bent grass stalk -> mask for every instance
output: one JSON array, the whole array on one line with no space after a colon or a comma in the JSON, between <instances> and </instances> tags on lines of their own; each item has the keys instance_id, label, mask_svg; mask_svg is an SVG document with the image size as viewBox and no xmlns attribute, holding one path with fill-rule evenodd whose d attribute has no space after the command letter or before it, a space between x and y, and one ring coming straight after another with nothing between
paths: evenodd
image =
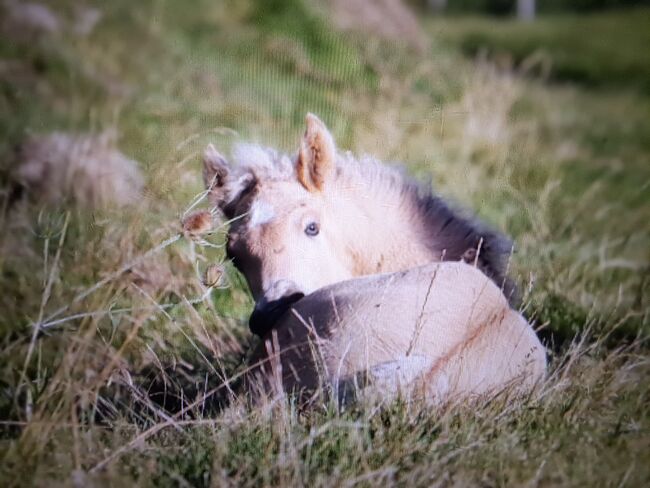
<instances>
[{"instance_id":1,"label":"bent grass stalk","mask_svg":"<svg viewBox=\"0 0 650 488\"><path fill-rule=\"evenodd\" d=\"M44 319L42 318L43 310L39 313L39 319L30 325L34 330L33 336L38 336L39 332L76 319L106 315L112 313L126 313L154 309L167 309L178 305L178 303L157 304L150 307L133 307L86 312L76 314L61 318L57 317L101 288L119 277L140 263L185 237L184 233L180 232L166 239L156 246L130 261L77 295L67 304L54 311ZM202 302L209 297L213 289L225 289L229 286L206 287L205 293L199 297L188 300L190 304L194 305ZM211 236L235 221L245 217L246 213L224 222L220 226L205 234ZM213 244L202 238L192 240L202 247L221 248L222 245ZM205 198L207 192L201 192L201 198ZM58 252L54 262L58 261L59 252ZM65 238L64 232L60 240ZM197 204L193 201L192 207Z\"/></svg>"}]
</instances>

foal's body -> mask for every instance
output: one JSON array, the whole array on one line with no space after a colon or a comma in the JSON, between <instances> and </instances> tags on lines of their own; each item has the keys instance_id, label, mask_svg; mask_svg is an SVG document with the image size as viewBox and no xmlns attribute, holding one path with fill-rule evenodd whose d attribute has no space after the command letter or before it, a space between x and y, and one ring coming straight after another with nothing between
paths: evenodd
<instances>
[{"instance_id":1,"label":"foal's body","mask_svg":"<svg viewBox=\"0 0 650 488\"><path fill-rule=\"evenodd\" d=\"M398 391L436 401L462 396L494 393L506 387L529 389L544 376L546 365L545 352L534 331L522 316L510 308L501 290L477 268L461 262L445 262L430 264L398 273L375 275L342 282L321 289L295 303L292 310L283 316L252 358L253 377L262 373L262 384L266 393L278 393L282 390L300 389L317 392L319 386L326 385L340 391L356 381L358 386L375 385L386 395L393 395Z\"/></svg>"}]
</instances>

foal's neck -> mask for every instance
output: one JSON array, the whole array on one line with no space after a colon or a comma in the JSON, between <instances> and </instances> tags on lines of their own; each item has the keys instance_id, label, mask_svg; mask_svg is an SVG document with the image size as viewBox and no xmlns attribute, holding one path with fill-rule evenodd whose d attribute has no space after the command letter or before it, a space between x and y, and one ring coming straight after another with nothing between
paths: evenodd
<instances>
[{"instance_id":1,"label":"foal's neck","mask_svg":"<svg viewBox=\"0 0 650 488\"><path fill-rule=\"evenodd\" d=\"M415 215L410 200L402 194L390 188L371 189L365 185L346 190L342 201L348 204L353 209L346 212L352 218L347 224L347 252L351 256L353 273L356 276L379 273L397 272L434 261L439 261L440 257L434 256L423 232L419 216Z\"/></svg>"}]
</instances>

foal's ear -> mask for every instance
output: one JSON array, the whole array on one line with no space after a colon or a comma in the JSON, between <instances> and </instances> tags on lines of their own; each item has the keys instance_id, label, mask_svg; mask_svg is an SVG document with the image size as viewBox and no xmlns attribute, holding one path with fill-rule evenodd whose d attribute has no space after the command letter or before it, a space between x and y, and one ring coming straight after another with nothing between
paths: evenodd
<instances>
[{"instance_id":1,"label":"foal's ear","mask_svg":"<svg viewBox=\"0 0 650 488\"><path fill-rule=\"evenodd\" d=\"M225 187L229 171L227 161L216 149L212 144L209 144L205 150L203 156L203 177L205 186L208 192L208 198L211 205L216 206L220 206L224 201L226 192Z\"/></svg>"},{"instance_id":2,"label":"foal's ear","mask_svg":"<svg viewBox=\"0 0 650 488\"><path fill-rule=\"evenodd\" d=\"M327 180L333 173L335 169L335 158L336 152L334 142L332 136L324 124L319 118L309 112L306 117L306 131L301 141L296 168L297 177L299 181L305 188L311 192L322 191Z\"/></svg>"}]
</instances>

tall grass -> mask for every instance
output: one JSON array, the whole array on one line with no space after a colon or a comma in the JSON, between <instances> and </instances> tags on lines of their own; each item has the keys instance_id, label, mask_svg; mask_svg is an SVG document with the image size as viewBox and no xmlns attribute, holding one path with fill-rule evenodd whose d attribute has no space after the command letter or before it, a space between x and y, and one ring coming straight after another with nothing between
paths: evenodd
<instances>
[{"instance_id":1,"label":"tall grass","mask_svg":"<svg viewBox=\"0 0 650 488\"><path fill-rule=\"evenodd\" d=\"M650 479L647 462L649 415L648 313L650 282L648 100L640 91L624 89L592 91L576 86L551 85L485 59L463 59L461 41L441 43L436 25L425 25L432 41L427 52L418 54L376 39L344 36L311 11L307 2L282 2L280 13L292 22L253 15L257 2L196 3L144 2L135 11L124 1L99 6L104 17L89 37L67 34L0 40L0 51L14 71L0 76L0 124L3 192L0 240L0 396L2 461L0 475L4 485L378 485L642 485ZM180 220L202 191L198 155L208 141L227 149L236 138L250 139L295 151L305 111L315 111L330 125L341 148L403 162L418 179L432 178L435 189L516 238L512 272L524 294L523 308L550 346L551 366L547 383L531 398L429 407L408 401L358 403L342 411L330 403L306 413L289 400L254 408L236 386L253 342L245 325L252 303L241 276L223 259L224 222L201 242L184 235ZM82 209L71 203L43 204L35 194L11 203L11 147L29 133L56 130L95 132L110 126L118 130L120 149L139 162L148 182L139 203L128 208ZM226 279L208 294L201 278L209 263L223 263ZM63 17L74 15L75 4L63 2L57 12Z\"/></svg>"}]
</instances>

